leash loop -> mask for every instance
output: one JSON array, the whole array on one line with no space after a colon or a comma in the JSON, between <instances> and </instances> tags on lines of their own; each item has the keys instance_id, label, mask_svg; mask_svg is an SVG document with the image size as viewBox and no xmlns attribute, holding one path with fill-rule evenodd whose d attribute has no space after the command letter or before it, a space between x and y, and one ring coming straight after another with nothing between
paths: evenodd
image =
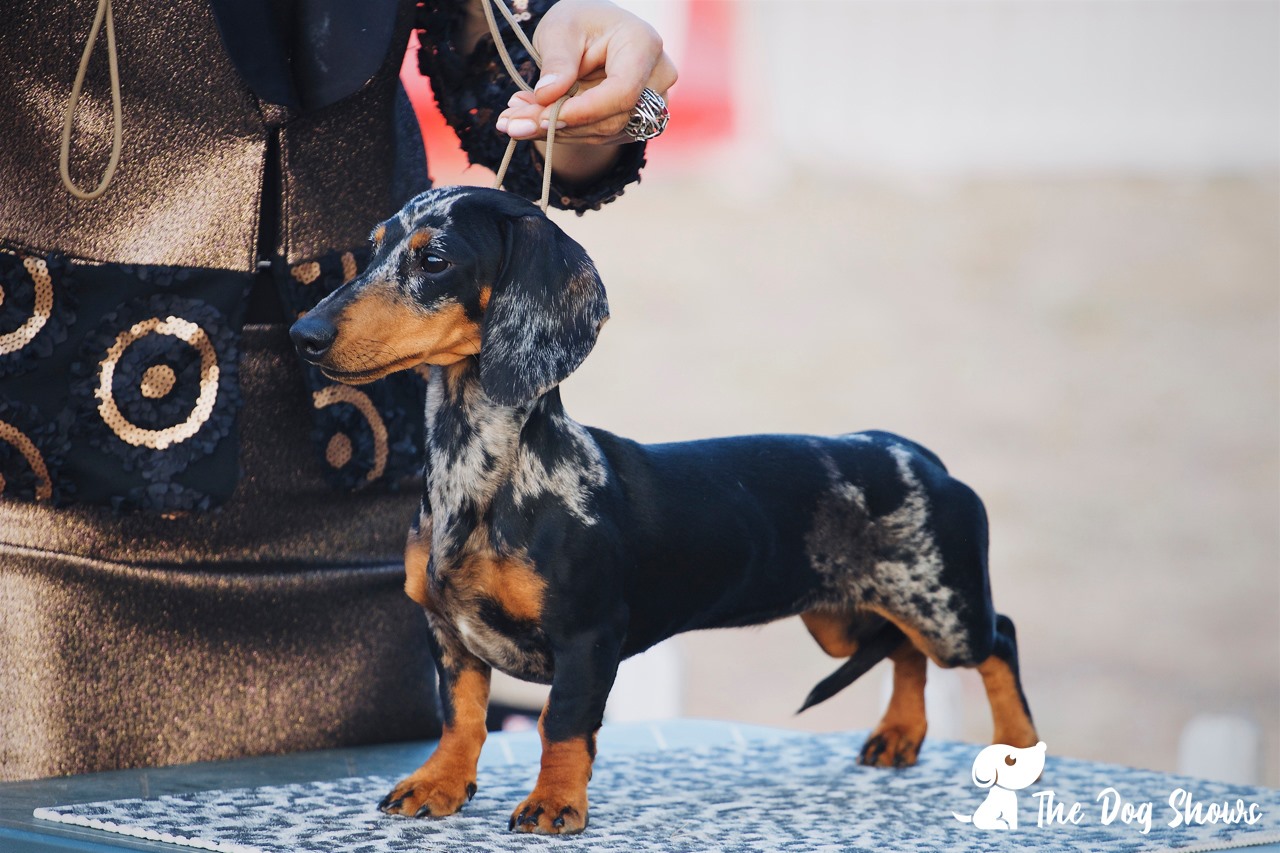
<instances>
[{"instance_id":1,"label":"leash loop","mask_svg":"<svg viewBox=\"0 0 1280 853\"><path fill-rule=\"evenodd\" d=\"M122 146L122 110L121 93L111 0L99 0L97 11L80 62L64 116L59 165L61 178L65 187L73 196L85 200L93 200L103 195L113 179L120 158ZM108 163L97 187L87 191L77 186L71 178L69 167L71 138L75 114L78 107L88 66L94 46L105 22L108 64L113 110L113 126L111 150Z\"/></svg>"},{"instance_id":2,"label":"leash loop","mask_svg":"<svg viewBox=\"0 0 1280 853\"><path fill-rule=\"evenodd\" d=\"M509 75L524 92L533 92L534 88L526 82L518 71L506 47L493 12L494 5L501 12L520 42L541 70L541 56L523 31L518 20L502 0L480 0L497 51ZM575 83L571 90L556 101L551 107L544 159L542 193L539 205L544 212L548 210L552 169L552 153L560 110L567 99L577 93L579 86ZM500 190L519 140L511 138L497 172L493 188Z\"/></svg>"}]
</instances>

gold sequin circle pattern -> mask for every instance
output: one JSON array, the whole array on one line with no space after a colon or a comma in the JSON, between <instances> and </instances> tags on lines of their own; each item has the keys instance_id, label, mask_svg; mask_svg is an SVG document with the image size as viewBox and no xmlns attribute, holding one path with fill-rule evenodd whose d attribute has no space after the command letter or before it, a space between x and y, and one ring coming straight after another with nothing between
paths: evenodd
<instances>
[{"instance_id":1,"label":"gold sequin circle pattern","mask_svg":"<svg viewBox=\"0 0 1280 853\"><path fill-rule=\"evenodd\" d=\"M341 257L341 261L343 272L343 283L348 282L355 278L358 273L357 262L352 252L344 252Z\"/></svg>"},{"instance_id":2,"label":"gold sequin circle pattern","mask_svg":"<svg viewBox=\"0 0 1280 853\"><path fill-rule=\"evenodd\" d=\"M304 285L310 285L320 277L321 273L321 268L318 262L313 261L294 265L291 269L291 274L295 280Z\"/></svg>"},{"instance_id":3,"label":"gold sequin circle pattern","mask_svg":"<svg viewBox=\"0 0 1280 853\"><path fill-rule=\"evenodd\" d=\"M318 410L337 403L346 403L352 405L364 416L372 431L374 442L374 465L365 478L367 482L373 482L385 473L388 457L388 434L385 424L370 398L362 392L349 386L339 385L330 385L313 393L313 404ZM332 438L326 450L326 460L335 467L342 467L333 464L340 454L340 447L336 447ZM349 447L351 440L343 434ZM349 455L346 461L350 461Z\"/></svg>"},{"instance_id":4,"label":"gold sequin circle pattern","mask_svg":"<svg viewBox=\"0 0 1280 853\"><path fill-rule=\"evenodd\" d=\"M338 432L331 437L326 447L326 462L335 469L340 469L350 462L353 456L353 446L350 438L346 433Z\"/></svg>"},{"instance_id":5,"label":"gold sequin circle pattern","mask_svg":"<svg viewBox=\"0 0 1280 853\"><path fill-rule=\"evenodd\" d=\"M37 500L49 500L52 496L52 481L47 467L43 458L35 444L23 433L12 425L4 421L0 421L0 439L13 446L18 450L30 466L38 481L35 492ZM4 480L0 477L0 493L4 492Z\"/></svg>"},{"instance_id":6,"label":"gold sequin circle pattern","mask_svg":"<svg viewBox=\"0 0 1280 853\"><path fill-rule=\"evenodd\" d=\"M176 374L168 364L156 364L147 369L142 378L140 388L143 397L150 399L162 399L172 390L177 380Z\"/></svg>"},{"instance_id":7,"label":"gold sequin circle pattern","mask_svg":"<svg viewBox=\"0 0 1280 853\"><path fill-rule=\"evenodd\" d=\"M171 316L166 318L151 318L135 324L118 336L101 365L98 388L94 392L100 403L98 407L99 414L114 433L128 444L162 450L192 438L210 417L217 398L220 371L215 350L206 333L194 323ZM115 369L121 357L130 345L149 334L162 334L176 337L196 349L200 356L200 392L191 414L181 423L158 430L142 428L128 421L118 409L112 391ZM143 394L147 397L147 376L152 376L149 369L143 380Z\"/></svg>"},{"instance_id":8,"label":"gold sequin circle pattern","mask_svg":"<svg viewBox=\"0 0 1280 853\"><path fill-rule=\"evenodd\" d=\"M54 294L52 280L45 260L32 257L23 257L22 262L25 269L35 284L35 303L32 316L16 329L6 334L0 336L0 355L5 355L20 350L29 344L39 334L51 317L54 303Z\"/></svg>"}]
</instances>

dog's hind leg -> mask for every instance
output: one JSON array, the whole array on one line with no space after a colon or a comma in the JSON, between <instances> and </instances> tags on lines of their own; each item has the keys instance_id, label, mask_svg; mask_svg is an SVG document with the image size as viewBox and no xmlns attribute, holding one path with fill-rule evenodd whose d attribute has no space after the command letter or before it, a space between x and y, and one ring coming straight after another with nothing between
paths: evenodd
<instances>
[{"instance_id":1,"label":"dog's hind leg","mask_svg":"<svg viewBox=\"0 0 1280 853\"><path fill-rule=\"evenodd\" d=\"M994 726L993 742L1023 748L1034 746L1039 740L1020 681L1015 632L1012 621L1004 615L996 615L996 638L992 654L976 667L982 676L991 708Z\"/></svg>"},{"instance_id":2,"label":"dog's hind leg","mask_svg":"<svg viewBox=\"0 0 1280 853\"><path fill-rule=\"evenodd\" d=\"M915 765L919 749L927 730L924 693L927 663L927 657L908 640L901 643L889 657L894 662L893 691L888 707L882 719L865 743L858 762L869 766L900 767Z\"/></svg>"},{"instance_id":3,"label":"dog's hind leg","mask_svg":"<svg viewBox=\"0 0 1280 853\"><path fill-rule=\"evenodd\" d=\"M828 655L838 658L848 658L858 650L858 641L853 631L854 622L848 610L813 609L799 614L802 622L818 644Z\"/></svg>"}]
</instances>

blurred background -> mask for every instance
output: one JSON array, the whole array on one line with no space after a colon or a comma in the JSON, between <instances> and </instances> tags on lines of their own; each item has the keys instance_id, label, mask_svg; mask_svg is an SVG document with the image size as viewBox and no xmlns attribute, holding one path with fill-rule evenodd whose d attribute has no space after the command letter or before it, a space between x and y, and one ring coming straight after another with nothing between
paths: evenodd
<instances>
[{"instance_id":1,"label":"blurred background","mask_svg":"<svg viewBox=\"0 0 1280 853\"><path fill-rule=\"evenodd\" d=\"M1280 4L1272 2L1025 2L889 0L622 0L662 31L682 78L670 94L671 129L653 144L643 183L599 213L558 219L592 254L610 291L613 316L594 354L563 390L575 418L646 442L752 432L833 432L885 428L925 443L986 500L992 527L991 570L996 606L1016 620L1028 699L1051 754L1280 785ZM822 731L874 726L887 695L888 663L804 716L793 714L810 688L839 664L819 651L797 619L765 627L684 635L625 665L609 711L612 718L707 717ZM930 671L930 736L990 740L990 716L977 673ZM466 168L417 74L410 74L437 183L488 183L484 170ZM539 704L539 689L506 680L494 695Z\"/></svg>"}]
</instances>

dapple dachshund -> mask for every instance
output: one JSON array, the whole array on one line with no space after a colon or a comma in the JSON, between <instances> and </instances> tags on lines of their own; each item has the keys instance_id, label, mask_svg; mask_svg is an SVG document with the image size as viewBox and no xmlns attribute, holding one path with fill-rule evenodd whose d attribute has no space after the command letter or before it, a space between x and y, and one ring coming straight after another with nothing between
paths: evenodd
<instances>
[{"instance_id":1,"label":"dapple dachshund","mask_svg":"<svg viewBox=\"0 0 1280 853\"><path fill-rule=\"evenodd\" d=\"M987 524L983 504L928 449L889 433L864 432L832 437L764 435L647 445L579 424L566 415L557 386L587 357L608 314L605 288L585 251L529 201L498 190L456 187L427 191L374 230L372 258L364 272L328 297L291 328L301 356L341 383L365 383L401 369L430 364L425 418L427 448L421 508L406 547L406 592L427 612L438 671L444 729L433 755L379 804L387 814L439 817L458 811L476 791L476 763L483 741L491 668L552 687L539 721L542 766L533 792L513 812L509 826L520 832L573 833L585 828L596 736L619 662L683 631L758 624L798 614L824 652L847 661L809 694L805 708L830 696L887 656L895 665L889 708L860 754L863 765L913 765L927 728L923 696L927 658L945 667L977 667L993 710L996 742L1026 747L1038 741L1020 684L1013 623L993 609L987 573Z\"/></svg>"}]
</instances>

